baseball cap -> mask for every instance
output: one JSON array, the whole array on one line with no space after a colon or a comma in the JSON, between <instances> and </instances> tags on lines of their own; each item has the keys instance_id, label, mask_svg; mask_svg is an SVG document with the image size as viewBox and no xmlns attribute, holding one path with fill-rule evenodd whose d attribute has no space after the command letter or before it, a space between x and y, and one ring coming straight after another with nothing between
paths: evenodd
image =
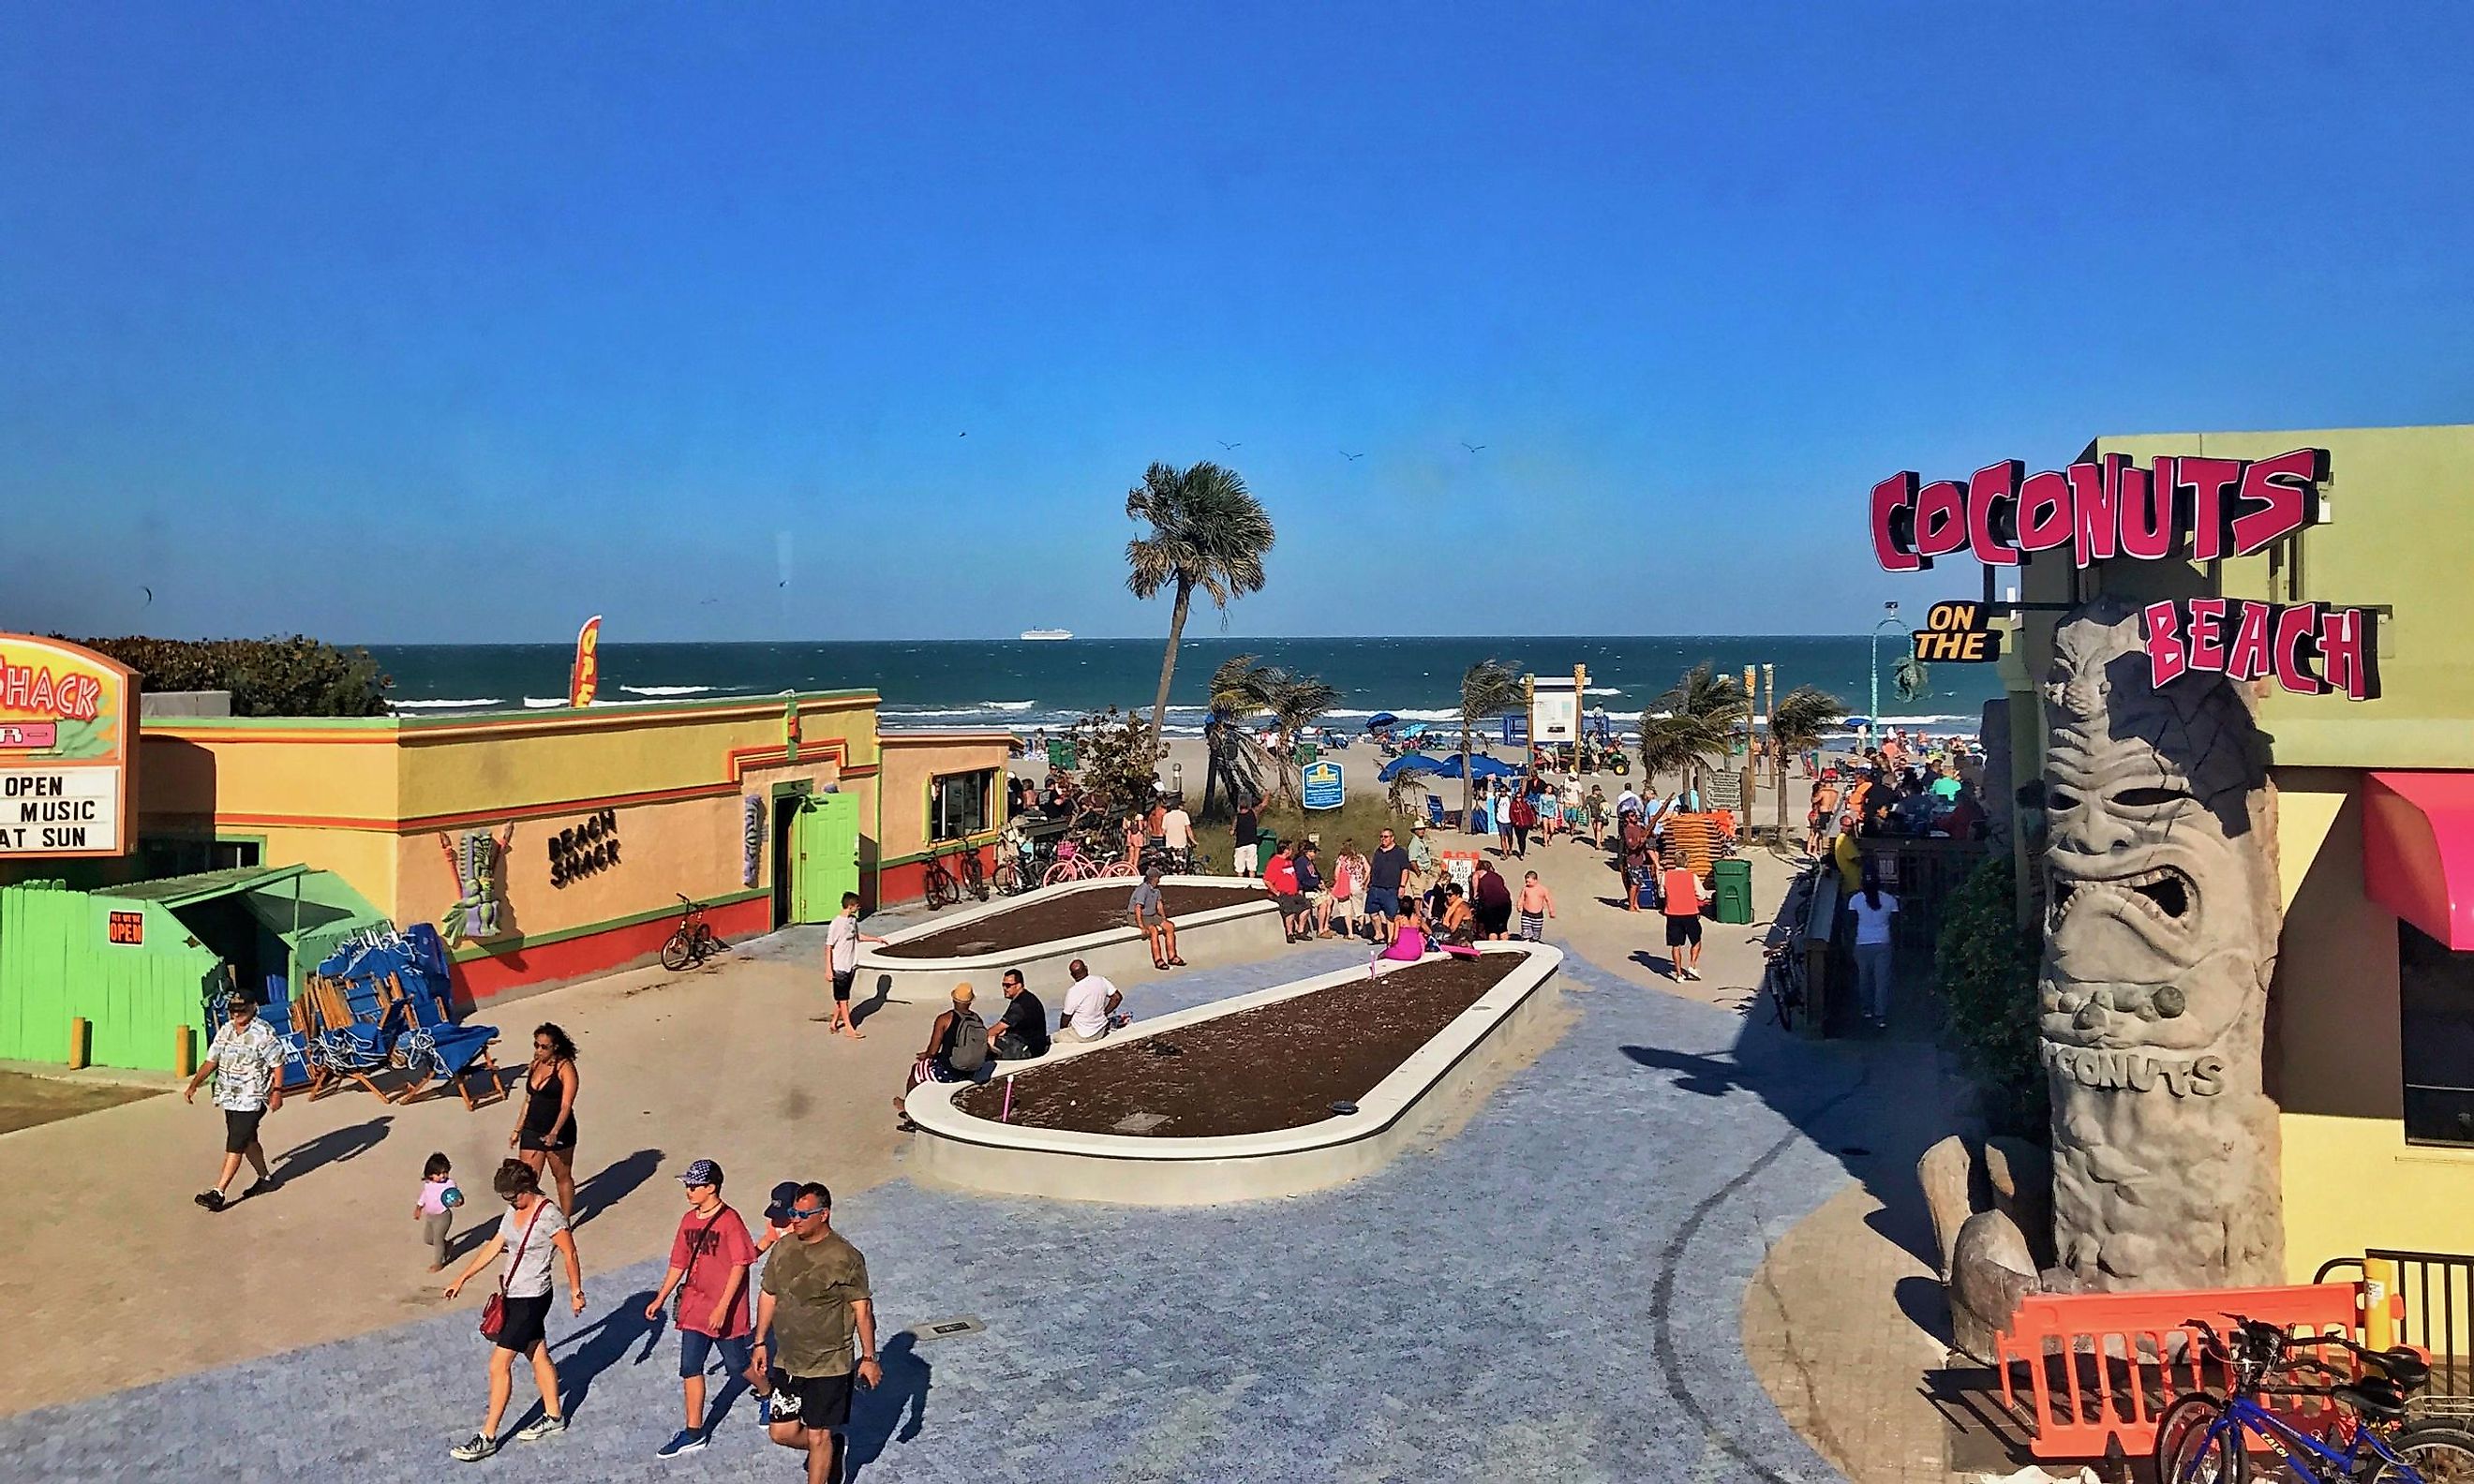
<instances>
[{"instance_id":1,"label":"baseball cap","mask_svg":"<svg viewBox=\"0 0 2474 1484\"><path fill-rule=\"evenodd\" d=\"M724 1178L722 1169L717 1162L708 1159L697 1159L691 1163L679 1178L683 1185L721 1185Z\"/></svg>"},{"instance_id":2,"label":"baseball cap","mask_svg":"<svg viewBox=\"0 0 2474 1484\"><path fill-rule=\"evenodd\" d=\"M776 1222L788 1222L789 1210L796 1201L800 1190L800 1182L785 1181L772 1187L764 1212L767 1219Z\"/></svg>"}]
</instances>

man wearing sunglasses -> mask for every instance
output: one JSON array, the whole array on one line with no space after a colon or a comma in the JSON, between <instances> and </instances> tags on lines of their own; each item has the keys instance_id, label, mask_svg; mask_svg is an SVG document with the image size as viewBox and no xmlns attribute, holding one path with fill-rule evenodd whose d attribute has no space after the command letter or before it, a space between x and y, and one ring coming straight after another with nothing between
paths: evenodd
<instances>
[{"instance_id":1,"label":"man wearing sunglasses","mask_svg":"<svg viewBox=\"0 0 2474 1484\"><path fill-rule=\"evenodd\" d=\"M772 1379L767 1434L779 1445L807 1452L809 1484L839 1484L854 1380L872 1389L882 1381L866 1260L849 1242L831 1230L831 1195L822 1184L807 1183L789 1207L789 1239L774 1244L767 1258L755 1328L754 1368Z\"/></svg>"}]
</instances>

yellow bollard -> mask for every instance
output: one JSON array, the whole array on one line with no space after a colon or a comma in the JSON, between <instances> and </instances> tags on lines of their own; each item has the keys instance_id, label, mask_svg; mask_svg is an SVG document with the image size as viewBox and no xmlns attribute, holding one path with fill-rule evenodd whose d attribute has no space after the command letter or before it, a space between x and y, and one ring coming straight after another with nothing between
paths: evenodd
<instances>
[{"instance_id":1,"label":"yellow bollard","mask_svg":"<svg viewBox=\"0 0 2474 1484\"><path fill-rule=\"evenodd\" d=\"M179 1075L184 1078L194 1075L199 1065L196 1044L197 1028L183 1024L176 1029L176 1067Z\"/></svg>"},{"instance_id":2,"label":"yellow bollard","mask_svg":"<svg viewBox=\"0 0 2474 1484\"><path fill-rule=\"evenodd\" d=\"M2398 1265L2394 1259L2366 1257L2365 1263L2364 1315L2365 1323L2365 1345L2373 1350L2388 1349L2396 1343L2394 1305L2400 1298L2397 1287Z\"/></svg>"},{"instance_id":3,"label":"yellow bollard","mask_svg":"<svg viewBox=\"0 0 2474 1484\"><path fill-rule=\"evenodd\" d=\"M91 1064L91 1023L86 1017L75 1017L71 1019L67 1065L70 1069L84 1069Z\"/></svg>"}]
</instances>

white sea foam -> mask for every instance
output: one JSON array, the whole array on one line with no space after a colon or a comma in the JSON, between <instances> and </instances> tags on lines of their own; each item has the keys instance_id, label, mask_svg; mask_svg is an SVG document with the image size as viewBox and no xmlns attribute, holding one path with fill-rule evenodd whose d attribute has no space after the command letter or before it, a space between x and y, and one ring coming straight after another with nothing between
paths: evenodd
<instances>
[{"instance_id":1,"label":"white sea foam","mask_svg":"<svg viewBox=\"0 0 2474 1484\"><path fill-rule=\"evenodd\" d=\"M396 700L389 703L397 710L415 709L473 709L504 705L503 698Z\"/></svg>"},{"instance_id":2,"label":"white sea foam","mask_svg":"<svg viewBox=\"0 0 2474 1484\"><path fill-rule=\"evenodd\" d=\"M701 694L726 689L738 689L741 687L722 687L711 685L658 685L639 686L622 684L618 688L631 694L649 697L667 697Z\"/></svg>"},{"instance_id":3,"label":"white sea foam","mask_svg":"<svg viewBox=\"0 0 2474 1484\"><path fill-rule=\"evenodd\" d=\"M1613 696L1624 694L1622 687L1586 687L1584 694L1589 696Z\"/></svg>"},{"instance_id":4,"label":"white sea foam","mask_svg":"<svg viewBox=\"0 0 2474 1484\"><path fill-rule=\"evenodd\" d=\"M540 698L527 696L522 699L525 708L536 709L566 706L570 704L567 698L562 697L552 698Z\"/></svg>"},{"instance_id":5,"label":"white sea foam","mask_svg":"<svg viewBox=\"0 0 2474 1484\"><path fill-rule=\"evenodd\" d=\"M1033 700L982 701L979 708L1003 712L1028 711L1039 704Z\"/></svg>"}]
</instances>

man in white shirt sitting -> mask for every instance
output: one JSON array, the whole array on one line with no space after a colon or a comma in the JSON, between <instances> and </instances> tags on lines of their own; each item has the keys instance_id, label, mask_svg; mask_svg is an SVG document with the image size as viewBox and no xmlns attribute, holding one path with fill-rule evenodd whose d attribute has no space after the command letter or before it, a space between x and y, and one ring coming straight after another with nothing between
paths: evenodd
<instances>
[{"instance_id":1,"label":"man in white shirt sitting","mask_svg":"<svg viewBox=\"0 0 2474 1484\"><path fill-rule=\"evenodd\" d=\"M1076 958L1068 967L1072 982L1064 996L1058 1040L1074 1042L1095 1041L1105 1037L1112 1029L1127 1023L1128 1018L1118 1014L1123 998L1121 991L1106 977L1091 974L1083 961Z\"/></svg>"}]
</instances>

